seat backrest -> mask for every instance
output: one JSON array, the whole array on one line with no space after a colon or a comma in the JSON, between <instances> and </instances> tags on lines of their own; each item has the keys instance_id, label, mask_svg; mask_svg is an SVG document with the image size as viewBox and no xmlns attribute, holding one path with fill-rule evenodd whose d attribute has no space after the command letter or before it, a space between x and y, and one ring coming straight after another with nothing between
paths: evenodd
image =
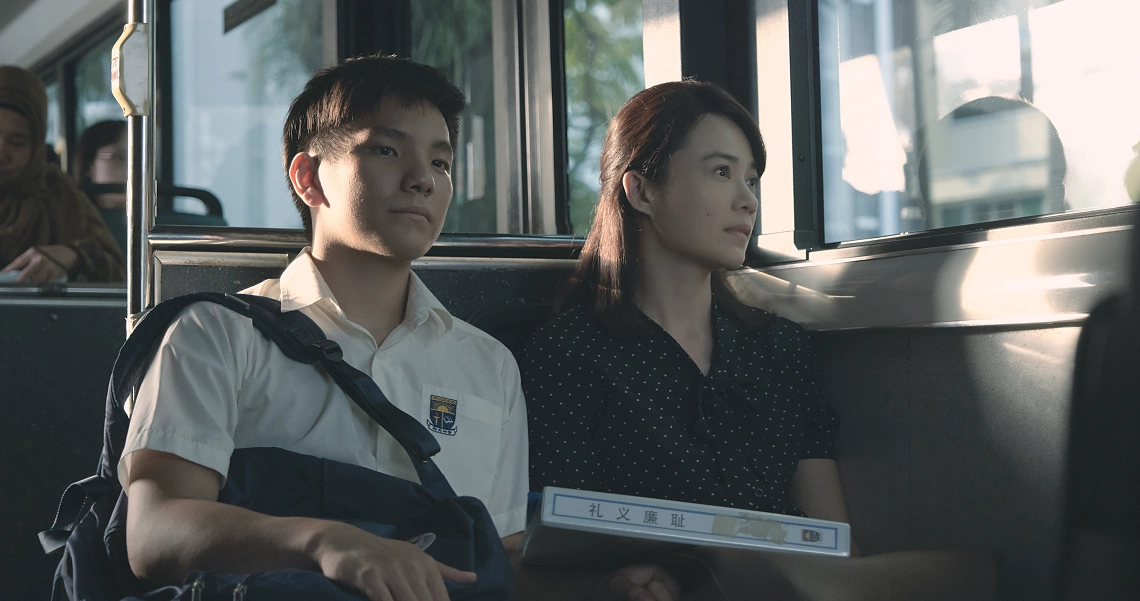
<instances>
[{"instance_id":1,"label":"seat backrest","mask_svg":"<svg viewBox=\"0 0 1140 601\"><path fill-rule=\"evenodd\" d=\"M1091 312L1082 329L1076 355L1071 410L1065 529L1059 599L1140 600L1140 379L1140 237L1133 232L1131 278L1127 291L1104 300Z\"/></svg>"}]
</instances>

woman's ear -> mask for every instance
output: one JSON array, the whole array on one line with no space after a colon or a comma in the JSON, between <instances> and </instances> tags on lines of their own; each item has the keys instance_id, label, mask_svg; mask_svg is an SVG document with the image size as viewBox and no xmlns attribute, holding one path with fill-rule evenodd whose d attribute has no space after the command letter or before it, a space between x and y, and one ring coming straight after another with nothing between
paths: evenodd
<instances>
[{"instance_id":1,"label":"woman's ear","mask_svg":"<svg viewBox=\"0 0 1140 601\"><path fill-rule=\"evenodd\" d=\"M328 202L319 181L318 172L319 161L318 157L301 152L295 155L290 164L288 174L294 189L300 198L310 207L327 206Z\"/></svg>"},{"instance_id":2,"label":"woman's ear","mask_svg":"<svg viewBox=\"0 0 1140 601\"><path fill-rule=\"evenodd\" d=\"M652 181L639 172L630 170L624 173L622 179L623 188L630 205L636 210L652 218L655 204L656 191Z\"/></svg>"}]
</instances>

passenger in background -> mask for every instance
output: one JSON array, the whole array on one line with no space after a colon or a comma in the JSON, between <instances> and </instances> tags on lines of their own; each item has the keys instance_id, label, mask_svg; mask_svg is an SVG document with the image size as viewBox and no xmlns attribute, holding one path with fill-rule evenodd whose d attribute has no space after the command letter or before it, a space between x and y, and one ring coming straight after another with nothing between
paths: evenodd
<instances>
[{"instance_id":1,"label":"passenger in background","mask_svg":"<svg viewBox=\"0 0 1140 601\"><path fill-rule=\"evenodd\" d=\"M555 486L849 521L834 454L837 417L823 400L816 358L807 334L794 323L742 303L727 285L725 271L742 265L758 210L757 185L765 166L765 148L755 121L730 95L709 83L686 81L661 84L638 93L616 114L605 139L601 157L601 191L595 219L567 294L564 312L536 332L519 358L531 427L531 490ZM653 566L633 566L602 578L595 598L673 599L678 588L667 573Z\"/></svg>"},{"instance_id":2,"label":"passenger in background","mask_svg":"<svg viewBox=\"0 0 1140 601\"><path fill-rule=\"evenodd\" d=\"M47 161L45 140L47 99L43 83L33 74L16 66L0 66L0 266L0 280L22 283L45 283L68 279L95 282L120 282L125 280L125 265L116 243L93 205L57 167Z\"/></svg>"},{"instance_id":3,"label":"passenger in background","mask_svg":"<svg viewBox=\"0 0 1140 601\"><path fill-rule=\"evenodd\" d=\"M115 237L122 252L126 253L127 226L125 209L126 195L122 192L96 193L90 189L93 185L110 184L126 184L128 180L126 122L121 120L106 120L90 125L80 136L77 143L74 174L78 185L95 202L104 221Z\"/></svg>"}]
</instances>

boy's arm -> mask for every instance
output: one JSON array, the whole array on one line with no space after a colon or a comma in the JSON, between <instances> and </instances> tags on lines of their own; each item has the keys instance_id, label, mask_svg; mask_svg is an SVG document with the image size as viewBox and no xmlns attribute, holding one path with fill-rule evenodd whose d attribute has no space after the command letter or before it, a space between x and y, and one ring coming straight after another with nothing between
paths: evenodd
<instances>
[{"instance_id":1,"label":"boy's arm","mask_svg":"<svg viewBox=\"0 0 1140 601\"><path fill-rule=\"evenodd\" d=\"M127 548L130 565L137 576L159 584L181 583L192 570L219 570L238 574L289 568L300 568L320 571L329 578L360 590L372 601L448 601L443 579L466 583L475 581L475 574L440 564L408 542L380 538L348 524L310 518L286 518L270 516L217 502L218 473L168 453L143 449L127 455L129 508L127 528Z\"/></svg>"}]
</instances>

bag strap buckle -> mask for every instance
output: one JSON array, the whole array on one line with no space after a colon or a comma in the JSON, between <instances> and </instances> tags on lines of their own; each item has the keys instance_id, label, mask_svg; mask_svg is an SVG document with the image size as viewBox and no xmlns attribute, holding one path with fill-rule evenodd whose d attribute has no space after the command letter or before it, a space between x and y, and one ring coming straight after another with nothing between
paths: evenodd
<instances>
[{"instance_id":1,"label":"bag strap buckle","mask_svg":"<svg viewBox=\"0 0 1140 601\"><path fill-rule=\"evenodd\" d=\"M310 355L318 359L334 362L340 362L343 358L343 353L339 344L334 341L326 339L307 345L306 349Z\"/></svg>"}]
</instances>

